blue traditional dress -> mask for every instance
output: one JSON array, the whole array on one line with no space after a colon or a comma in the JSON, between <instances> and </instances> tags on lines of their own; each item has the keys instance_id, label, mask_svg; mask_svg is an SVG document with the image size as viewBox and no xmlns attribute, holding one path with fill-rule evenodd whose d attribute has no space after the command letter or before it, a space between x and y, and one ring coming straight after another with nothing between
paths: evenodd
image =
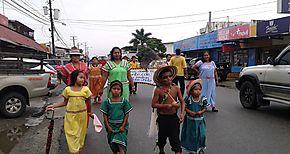
<instances>
[{"instance_id":1,"label":"blue traditional dress","mask_svg":"<svg viewBox=\"0 0 290 154\"><path fill-rule=\"evenodd\" d=\"M204 117L203 115L199 117L193 117L188 114L186 114L183 124L181 135L181 145L184 150L189 152L192 153L199 153L200 150L206 148L206 126L205 122ZM187 96L185 99L186 108L194 112L202 111L201 110L206 107L207 103L207 99L203 96L196 102L193 100L191 96Z\"/></svg>"},{"instance_id":2,"label":"blue traditional dress","mask_svg":"<svg viewBox=\"0 0 290 154\"><path fill-rule=\"evenodd\" d=\"M202 81L202 96L206 96L208 104L211 107L215 107L216 97L215 88L216 90L215 74L216 66L214 62L215 61L207 62L198 61L195 65L199 68L199 77Z\"/></svg>"},{"instance_id":3,"label":"blue traditional dress","mask_svg":"<svg viewBox=\"0 0 290 154\"><path fill-rule=\"evenodd\" d=\"M114 152L118 151L118 143L120 146L121 144L123 149L126 153L127 147L127 137L129 125L128 121L125 126L125 131L121 133L119 132L119 128L120 128L123 122L125 115L131 111L132 110L132 106L130 104L127 99L122 98L122 101L120 102L111 102L113 101L109 98L102 103L100 110L103 113L107 115L109 124L113 131L113 133L108 133L107 136L108 142L112 151Z\"/></svg>"}]
</instances>

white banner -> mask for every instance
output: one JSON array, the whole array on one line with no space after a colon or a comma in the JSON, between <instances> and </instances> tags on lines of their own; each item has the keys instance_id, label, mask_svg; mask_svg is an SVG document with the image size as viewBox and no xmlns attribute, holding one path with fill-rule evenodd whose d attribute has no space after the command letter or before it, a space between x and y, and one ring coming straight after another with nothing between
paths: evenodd
<instances>
[{"instance_id":1,"label":"white banner","mask_svg":"<svg viewBox=\"0 0 290 154\"><path fill-rule=\"evenodd\" d=\"M147 69L147 71L144 69L131 69L131 75L134 82L144 84L155 85L154 80L153 82L153 78L154 72L157 70L155 69Z\"/></svg>"}]
</instances>

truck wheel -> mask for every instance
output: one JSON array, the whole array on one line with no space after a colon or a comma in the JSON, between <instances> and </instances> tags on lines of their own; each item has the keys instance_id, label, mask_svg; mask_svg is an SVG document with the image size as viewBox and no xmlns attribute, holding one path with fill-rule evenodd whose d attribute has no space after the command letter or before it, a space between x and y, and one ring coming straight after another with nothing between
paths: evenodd
<instances>
[{"instance_id":1,"label":"truck wheel","mask_svg":"<svg viewBox=\"0 0 290 154\"><path fill-rule=\"evenodd\" d=\"M253 84L249 81L245 81L247 82L242 83L240 91L240 101L243 107L246 108L255 109L259 107L258 103L257 102L257 93L256 89Z\"/></svg>"},{"instance_id":2,"label":"truck wheel","mask_svg":"<svg viewBox=\"0 0 290 154\"><path fill-rule=\"evenodd\" d=\"M0 100L0 110L1 114L5 116L5 117L12 118L18 117L24 113L26 109L26 99L22 94L15 92L11 92L3 95L3 96Z\"/></svg>"}]
</instances>

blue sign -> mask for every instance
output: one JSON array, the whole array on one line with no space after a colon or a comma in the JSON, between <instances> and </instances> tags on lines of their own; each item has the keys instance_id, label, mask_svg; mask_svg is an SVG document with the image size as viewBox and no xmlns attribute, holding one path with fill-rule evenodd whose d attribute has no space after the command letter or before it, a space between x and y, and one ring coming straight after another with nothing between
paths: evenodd
<instances>
[{"instance_id":1,"label":"blue sign","mask_svg":"<svg viewBox=\"0 0 290 154\"><path fill-rule=\"evenodd\" d=\"M190 51L192 50L196 50L197 48L197 37L194 37L190 38L176 42L174 44L174 50L178 49L177 48L181 49L182 52Z\"/></svg>"},{"instance_id":2,"label":"blue sign","mask_svg":"<svg viewBox=\"0 0 290 154\"><path fill-rule=\"evenodd\" d=\"M277 12L280 13L290 13L290 0L277 0L278 7L277 8Z\"/></svg>"},{"instance_id":3,"label":"blue sign","mask_svg":"<svg viewBox=\"0 0 290 154\"><path fill-rule=\"evenodd\" d=\"M205 34L190 38L184 40L178 41L174 43L174 50L178 48L181 49L182 52L190 51L194 50L205 49L218 48L222 46L222 44L217 42L217 32L211 32L213 33L209 33Z\"/></svg>"},{"instance_id":4,"label":"blue sign","mask_svg":"<svg viewBox=\"0 0 290 154\"><path fill-rule=\"evenodd\" d=\"M283 17L285 18L280 18L266 21L260 22L258 22L257 27L257 36L259 37L264 36L268 36L282 34L288 34L289 32L290 17Z\"/></svg>"},{"instance_id":5,"label":"blue sign","mask_svg":"<svg viewBox=\"0 0 290 154\"><path fill-rule=\"evenodd\" d=\"M198 49L205 49L218 48L222 46L222 44L217 42L217 32L211 32L213 33L209 33L198 36Z\"/></svg>"}]
</instances>

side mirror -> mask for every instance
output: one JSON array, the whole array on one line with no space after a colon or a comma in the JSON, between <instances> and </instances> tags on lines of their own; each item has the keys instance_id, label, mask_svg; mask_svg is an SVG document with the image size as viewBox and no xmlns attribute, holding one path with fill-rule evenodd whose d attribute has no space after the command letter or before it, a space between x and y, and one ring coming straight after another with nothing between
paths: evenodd
<instances>
[{"instance_id":1,"label":"side mirror","mask_svg":"<svg viewBox=\"0 0 290 154\"><path fill-rule=\"evenodd\" d=\"M273 65L274 63L274 61L272 57L267 57L266 61L266 65L267 64Z\"/></svg>"}]
</instances>

